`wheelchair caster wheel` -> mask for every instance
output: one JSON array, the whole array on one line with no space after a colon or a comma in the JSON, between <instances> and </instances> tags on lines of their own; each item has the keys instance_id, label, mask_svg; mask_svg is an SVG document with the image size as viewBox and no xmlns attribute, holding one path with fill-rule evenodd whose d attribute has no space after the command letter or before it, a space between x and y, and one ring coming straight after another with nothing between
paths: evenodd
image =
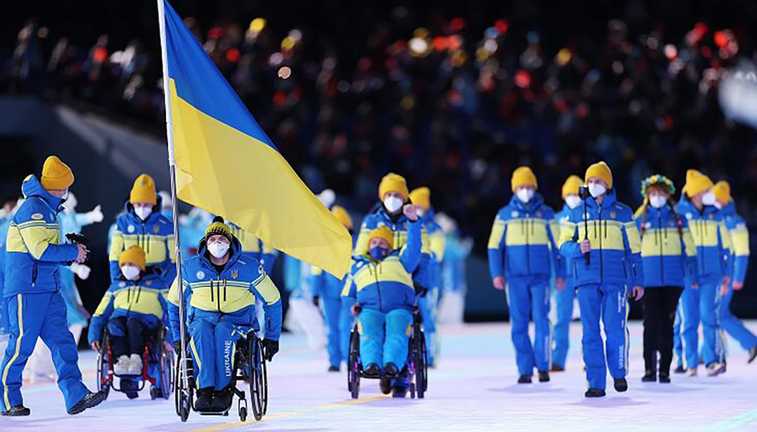
<instances>
[{"instance_id":1,"label":"wheelchair caster wheel","mask_svg":"<svg viewBox=\"0 0 757 432\"><path fill-rule=\"evenodd\" d=\"M247 411L246 407L241 407L239 410L239 414L240 420L241 422L245 422L247 417Z\"/></svg>"}]
</instances>

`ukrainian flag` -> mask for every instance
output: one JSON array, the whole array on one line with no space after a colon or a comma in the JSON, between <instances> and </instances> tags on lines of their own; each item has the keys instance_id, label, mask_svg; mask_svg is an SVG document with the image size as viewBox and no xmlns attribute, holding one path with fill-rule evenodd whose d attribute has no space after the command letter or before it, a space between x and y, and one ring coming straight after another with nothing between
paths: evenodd
<instances>
[{"instance_id":1,"label":"ukrainian flag","mask_svg":"<svg viewBox=\"0 0 757 432\"><path fill-rule=\"evenodd\" d=\"M352 242L349 233L318 200L297 175L247 109L167 1L163 1L164 61L167 65L167 81L169 122L173 134L177 195L183 201L228 219L259 238L266 244L340 277L349 269Z\"/></svg>"}]
</instances>

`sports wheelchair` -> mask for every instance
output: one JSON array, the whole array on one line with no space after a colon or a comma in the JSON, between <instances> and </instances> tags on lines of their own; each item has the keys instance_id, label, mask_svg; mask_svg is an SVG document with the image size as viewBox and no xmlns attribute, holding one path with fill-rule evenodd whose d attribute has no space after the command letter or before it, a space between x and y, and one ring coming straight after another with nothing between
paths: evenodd
<instances>
[{"instance_id":1,"label":"sports wheelchair","mask_svg":"<svg viewBox=\"0 0 757 432\"><path fill-rule=\"evenodd\" d=\"M253 417L259 422L267 412L268 400L267 367L264 358L262 342L255 333L253 329L236 342L237 348L235 352L233 371L230 384L234 393L238 398L237 404L239 417L242 422L246 421L248 415L246 393L237 387L237 383L243 382L248 384L251 398ZM174 381L175 391L175 404L176 412L182 422L186 422L191 411L198 411L194 408L195 388L194 362L188 351L176 370L176 376ZM217 412L198 412L202 415L214 415L227 416L231 405L223 411Z\"/></svg>"},{"instance_id":2,"label":"sports wheelchair","mask_svg":"<svg viewBox=\"0 0 757 432\"><path fill-rule=\"evenodd\" d=\"M409 339L408 356L405 366L398 377L408 379L409 385L410 398L423 399L428 388L428 371L427 354L421 314L417 306L413 310L412 334ZM360 338L357 323L353 326L350 337L347 371L348 375L348 389L353 399L357 399L359 395L361 378L368 379L388 379L382 376L373 376L365 374L360 357Z\"/></svg>"},{"instance_id":3,"label":"sports wheelchair","mask_svg":"<svg viewBox=\"0 0 757 432\"><path fill-rule=\"evenodd\" d=\"M115 375L114 370L114 360L110 340L110 336L106 327L97 356L97 391L104 391L106 398L111 389L124 393L128 392L122 388L120 379L117 387L115 383L115 377L137 380L140 385L132 391L142 391L147 382L151 383L150 395L153 400L160 398L169 400L173 387L175 361L173 352L167 349L164 341L165 329L161 326L157 333L147 337L142 356L143 369L141 375ZM152 368L157 368L157 374L150 374Z\"/></svg>"}]
</instances>

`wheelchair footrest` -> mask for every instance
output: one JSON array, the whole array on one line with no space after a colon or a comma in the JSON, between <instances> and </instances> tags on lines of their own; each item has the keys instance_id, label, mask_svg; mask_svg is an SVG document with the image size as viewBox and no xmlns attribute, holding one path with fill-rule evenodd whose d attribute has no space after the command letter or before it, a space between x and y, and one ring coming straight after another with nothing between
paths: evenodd
<instances>
[{"instance_id":1,"label":"wheelchair footrest","mask_svg":"<svg viewBox=\"0 0 757 432\"><path fill-rule=\"evenodd\" d=\"M220 411L207 411L199 412L197 413L203 416L228 416L229 410L227 409L228 410Z\"/></svg>"}]
</instances>

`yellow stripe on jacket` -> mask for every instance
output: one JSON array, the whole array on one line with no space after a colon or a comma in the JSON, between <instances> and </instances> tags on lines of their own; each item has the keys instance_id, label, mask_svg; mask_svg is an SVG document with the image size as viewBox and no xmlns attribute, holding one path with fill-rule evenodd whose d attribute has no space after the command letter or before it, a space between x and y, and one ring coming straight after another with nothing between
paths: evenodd
<instances>
[{"instance_id":1,"label":"yellow stripe on jacket","mask_svg":"<svg viewBox=\"0 0 757 432\"><path fill-rule=\"evenodd\" d=\"M117 261L122 251L123 251L134 245L141 247L145 252L147 265L162 263L168 258L171 262L175 262L175 238L172 234L166 236L150 234L125 234L117 230L113 234L109 256L109 261Z\"/></svg>"},{"instance_id":2,"label":"yellow stripe on jacket","mask_svg":"<svg viewBox=\"0 0 757 432\"><path fill-rule=\"evenodd\" d=\"M30 253L34 259L39 259L47 249L49 244L59 244L60 238L60 230L58 224L49 224L42 221L32 221L17 225L14 222L9 225L6 241L6 252Z\"/></svg>"},{"instance_id":3,"label":"yellow stripe on jacket","mask_svg":"<svg viewBox=\"0 0 757 432\"><path fill-rule=\"evenodd\" d=\"M731 246L730 236L724 222L713 220L707 220L696 219L692 220L689 220L689 226L694 242L697 247L716 247L718 244L718 237L720 237L724 248L730 250Z\"/></svg>"},{"instance_id":4,"label":"yellow stripe on jacket","mask_svg":"<svg viewBox=\"0 0 757 432\"><path fill-rule=\"evenodd\" d=\"M625 229L630 249L633 253L637 253L641 250L639 235L634 222L625 223L614 220L590 220L588 223L588 238L593 248L601 248L604 250L616 250L625 251L625 246L623 234L623 230ZM573 241L577 228L578 230L578 241L583 240L585 227L583 223L579 224L565 222L560 229L560 238L557 245L559 246L568 241Z\"/></svg>"},{"instance_id":5,"label":"yellow stripe on jacket","mask_svg":"<svg viewBox=\"0 0 757 432\"><path fill-rule=\"evenodd\" d=\"M733 248L733 252L735 256L750 256L749 241L749 232L744 224L740 224L740 225L730 231L730 235L732 243Z\"/></svg>"},{"instance_id":6,"label":"yellow stripe on jacket","mask_svg":"<svg viewBox=\"0 0 757 432\"><path fill-rule=\"evenodd\" d=\"M411 287L413 286L412 276L405 269L398 256L390 256L378 263L371 263L367 264L360 269L353 275L353 279L356 286L356 290L360 291L364 288L372 284L378 283L395 282Z\"/></svg>"}]
</instances>

